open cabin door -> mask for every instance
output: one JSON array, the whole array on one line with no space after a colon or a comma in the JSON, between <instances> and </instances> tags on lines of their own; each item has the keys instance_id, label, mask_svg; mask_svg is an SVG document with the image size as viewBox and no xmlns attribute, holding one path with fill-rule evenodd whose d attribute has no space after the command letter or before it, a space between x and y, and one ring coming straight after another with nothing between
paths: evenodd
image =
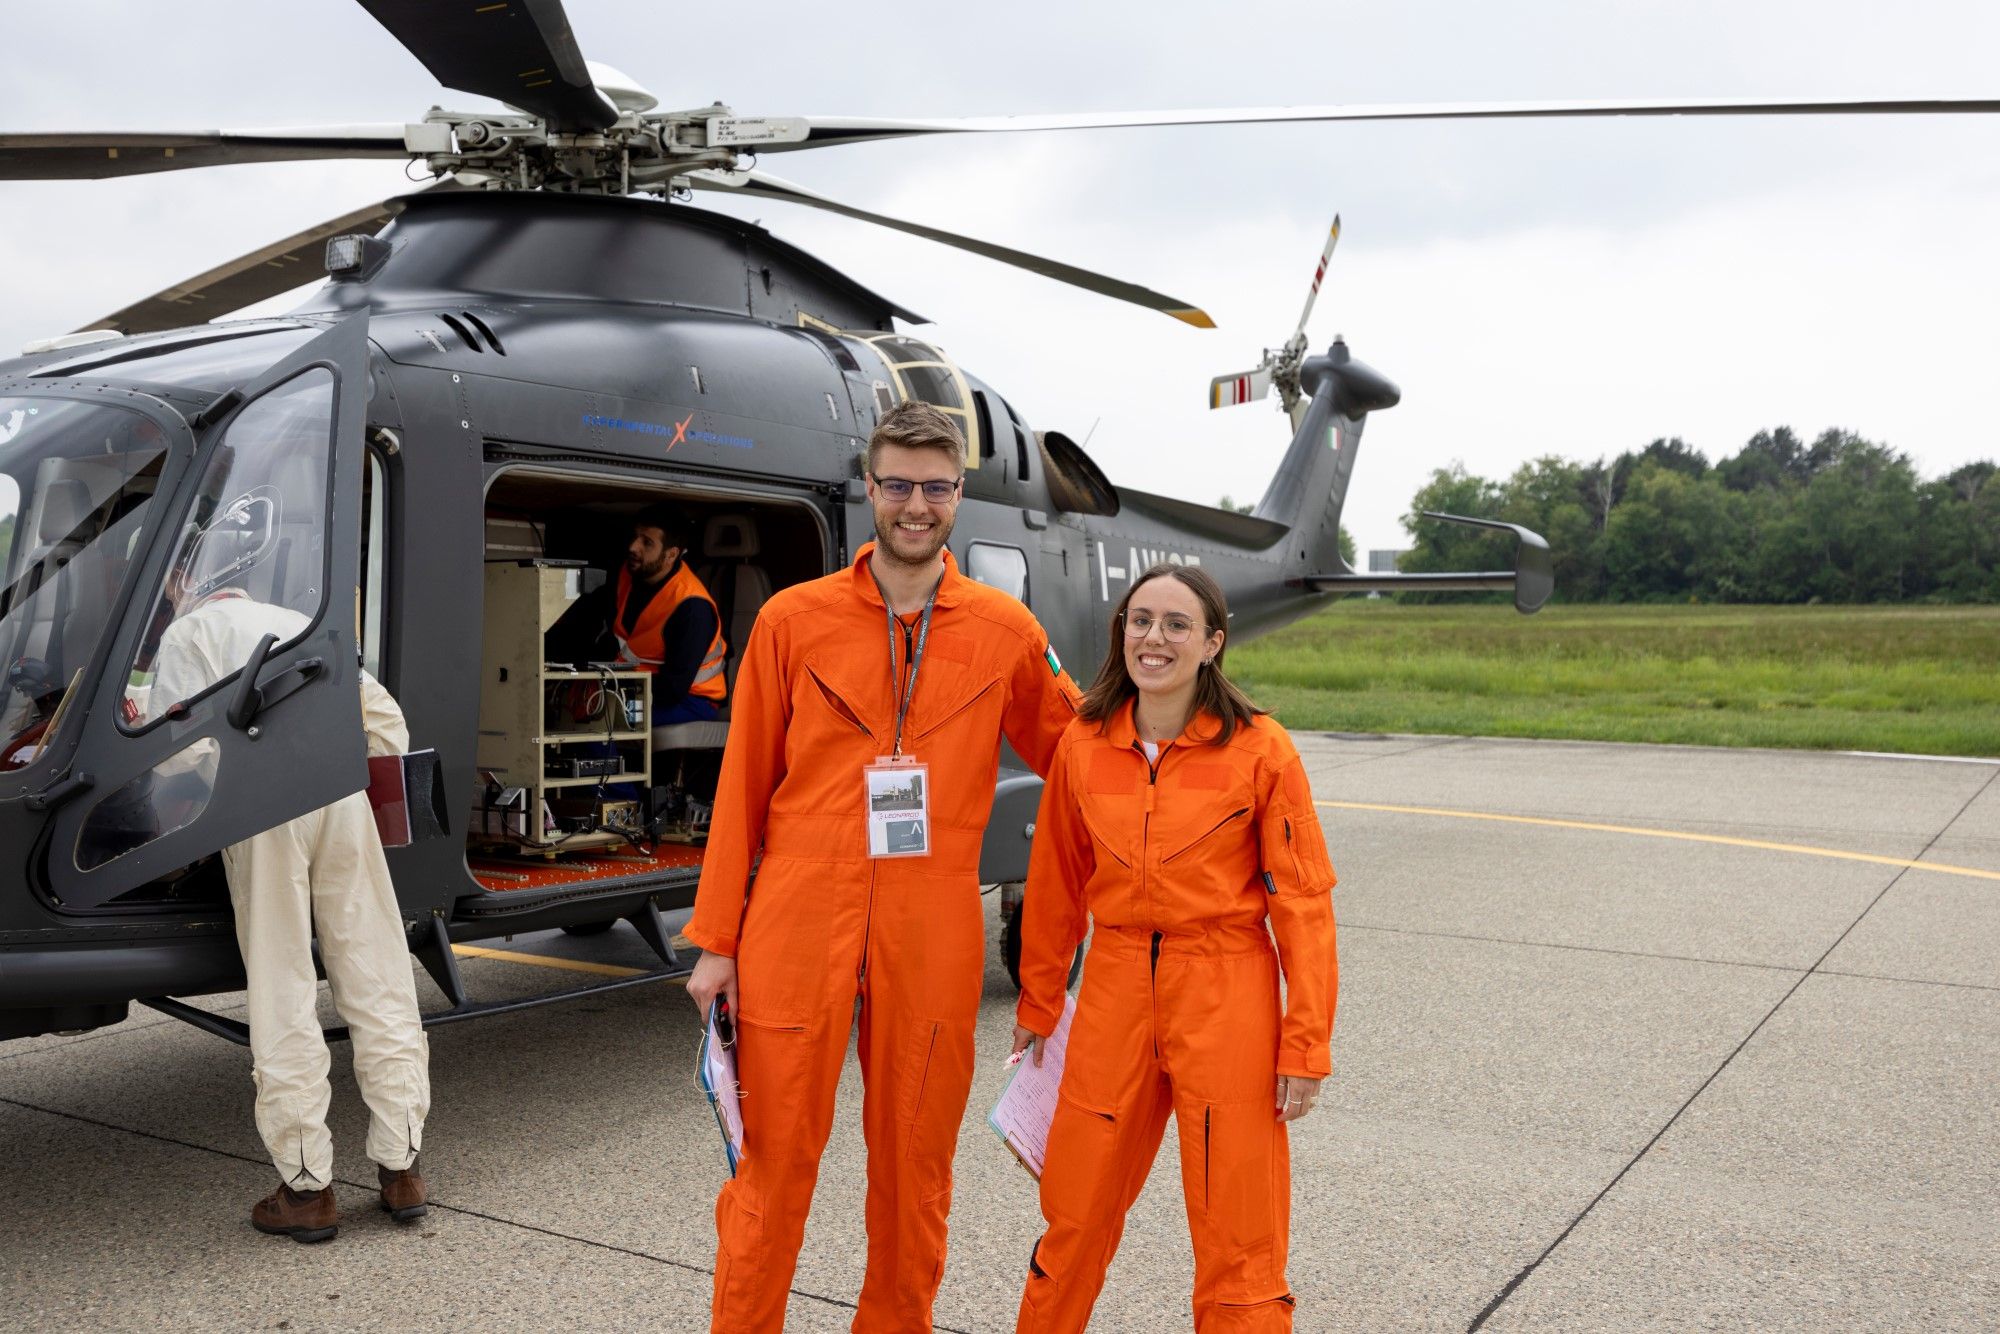
<instances>
[{"instance_id":1,"label":"open cabin door","mask_svg":"<svg viewBox=\"0 0 2000 1334\"><path fill-rule=\"evenodd\" d=\"M193 467L166 506L138 589L88 703L89 715L61 802L52 815L46 866L50 890L65 908L96 908L149 881L363 788L367 782L355 636L359 517L367 388L367 316L362 312L327 330L242 388L240 401L200 432Z\"/></svg>"}]
</instances>

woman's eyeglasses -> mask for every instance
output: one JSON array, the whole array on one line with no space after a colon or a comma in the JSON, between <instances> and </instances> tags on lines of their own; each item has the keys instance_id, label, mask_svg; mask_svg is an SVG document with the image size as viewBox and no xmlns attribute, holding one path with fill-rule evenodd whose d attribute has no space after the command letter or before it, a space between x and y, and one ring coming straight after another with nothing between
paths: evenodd
<instances>
[{"instance_id":1,"label":"woman's eyeglasses","mask_svg":"<svg viewBox=\"0 0 2000 1334\"><path fill-rule=\"evenodd\" d=\"M907 479L875 476L874 480L879 491L888 499L895 502L907 501L919 486L926 501L933 504L942 504L951 500L959 489L962 479L924 481L920 484Z\"/></svg>"},{"instance_id":2,"label":"woman's eyeglasses","mask_svg":"<svg viewBox=\"0 0 2000 1334\"><path fill-rule=\"evenodd\" d=\"M1165 640L1172 643L1182 643L1188 640L1196 628L1196 623L1184 616L1173 614L1157 618L1148 612L1128 612L1123 614L1125 636L1130 639L1144 639L1157 625Z\"/></svg>"}]
</instances>

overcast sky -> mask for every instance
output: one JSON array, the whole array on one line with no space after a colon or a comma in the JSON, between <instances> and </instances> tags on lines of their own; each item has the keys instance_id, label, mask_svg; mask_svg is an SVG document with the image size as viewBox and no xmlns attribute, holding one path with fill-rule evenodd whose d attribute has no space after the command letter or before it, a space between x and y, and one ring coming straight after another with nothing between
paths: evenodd
<instances>
[{"instance_id":1,"label":"overcast sky","mask_svg":"<svg viewBox=\"0 0 2000 1334\"><path fill-rule=\"evenodd\" d=\"M2000 350L2000 117L1786 118L1762 120L1449 123L1131 130L866 145L765 159L767 169L846 201L1099 269L1204 306L1220 327L1207 332L898 234L780 204L701 203L737 210L936 322L920 331L1010 398L1034 424L1083 437L1113 480L1204 502L1260 495L1287 438L1275 406L1205 410L1208 377L1247 368L1291 331L1330 215L1342 212L1345 231L1310 330L1316 348L1344 332L1354 352L1403 386L1404 404L1371 420L1345 516L1362 548L1405 545L1398 519L1430 469L1455 461L1496 478L1540 453L1590 459L1677 434L1716 459L1762 427L1848 428L1910 453L1928 476L2000 451L1992 399ZM974 115L1333 103L1683 97L2000 96L2000 8L1986 0L1671 0L1419 0L1358 4L1013 3L1002 6L689 5L652 0L567 0L585 55L618 66L673 108L724 100L742 114ZM0 130L158 130L416 120L434 103L476 109L478 100L445 91L351 0L187 0L171 5L68 0L61 6L7 6ZM0 183L0 349L72 328L265 242L409 187L397 163L243 166L100 182Z\"/></svg>"}]
</instances>

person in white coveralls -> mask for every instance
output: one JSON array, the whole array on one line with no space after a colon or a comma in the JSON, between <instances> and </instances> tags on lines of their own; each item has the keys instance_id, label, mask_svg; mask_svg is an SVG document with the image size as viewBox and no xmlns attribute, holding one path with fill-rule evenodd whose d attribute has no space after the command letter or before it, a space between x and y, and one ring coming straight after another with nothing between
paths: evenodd
<instances>
[{"instance_id":1,"label":"person in white coveralls","mask_svg":"<svg viewBox=\"0 0 2000 1334\"><path fill-rule=\"evenodd\" d=\"M417 1164L429 1101L428 1054L401 917L367 792L359 792L228 847L222 853L246 975L257 1126L282 1182L252 1208L254 1227L302 1242L325 1241L337 1233L331 1138L327 1126L330 1056L317 1016L317 981L311 947L315 933L336 1007L350 1031L356 1080L371 1113L365 1151L377 1165L382 1207L403 1223L426 1213L427 1192ZM296 611L252 599L240 586L243 564L203 553L227 545L196 540L169 585L175 616L160 638L146 712L155 717L242 667L267 632L284 644L305 633L310 620ZM400 754L408 750L408 731L399 705L370 674L360 672L362 711L370 755Z\"/></svg>"}]
</instances>

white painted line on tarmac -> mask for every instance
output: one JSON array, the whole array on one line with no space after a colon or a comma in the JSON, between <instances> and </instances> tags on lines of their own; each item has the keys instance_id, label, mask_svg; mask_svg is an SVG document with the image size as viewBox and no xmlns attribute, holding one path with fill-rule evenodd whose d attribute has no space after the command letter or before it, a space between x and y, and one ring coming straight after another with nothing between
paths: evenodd
<instances>
[{"instance_id":1,"label":"white painted line on tarmac","mask_svg":"<svg viewBox=\"0 0 2000 1334\"><path fill-rule=\"evenodd\" d=\"M1990 880L2000 882L2000 871L1981 869L1812 846L1679 831L1464 810L1321 800L1314 802L1320 807L1476 820L1598 832L1692 842L1869 863L1906 869Z\"/></svg>"},{"instance_id":2,"label":"white painted line on tarmac","mask_svg":"<svg viewBox=\"0 0 2000 1334\"><path fill-rule=\"evenodd\" d=\"M2000 758L1929 755L1908 753L1852 751L1839 751L1834 753L1842 756L1950 763L1961 763L1992 766L2000 766Z\"/></svg>"}]
</instances>

